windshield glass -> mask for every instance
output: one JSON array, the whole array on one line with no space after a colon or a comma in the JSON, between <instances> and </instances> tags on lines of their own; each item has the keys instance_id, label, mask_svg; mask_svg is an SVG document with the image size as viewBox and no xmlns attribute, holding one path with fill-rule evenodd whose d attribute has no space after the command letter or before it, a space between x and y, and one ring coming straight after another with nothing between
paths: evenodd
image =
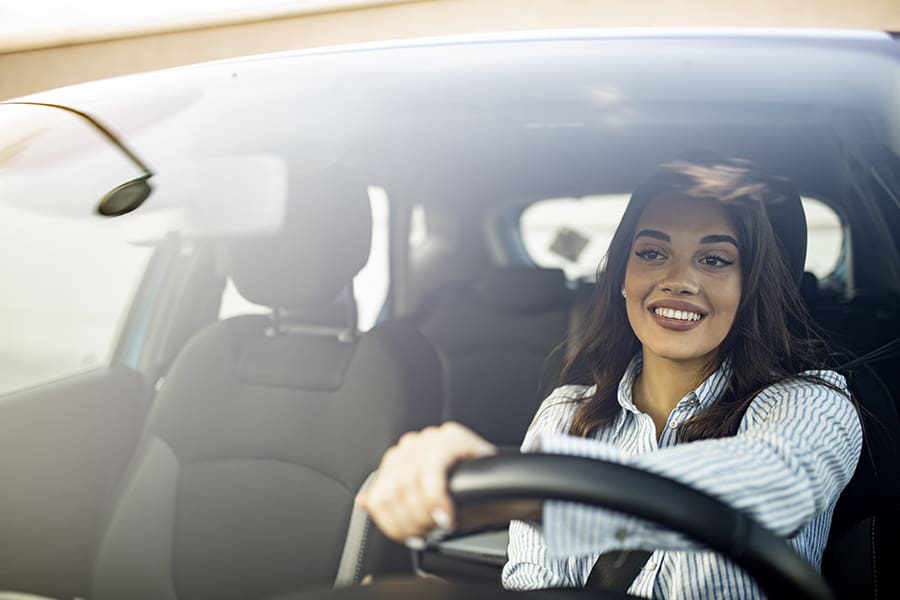
<instances>
[{"instance_id":1,"label":"windshield glass","mask_svg":"<svg viewBox=\"0 0 900 600\"><path fill-rule=\"evenodd\" d=\"M253 57L148 73L42 93L0 106L0 402L0 440L17 439L0 456L16 466L1 473L15 507L0 514L0 531L10 532L0 582L19 573L67 572L78 580L51 590L26 581L15 588L57 597L94 597L92 573L122 550L134 551L136 569L169 569L187 596L281 597L334 579L337 560L354 496L386 447L419 419L465 423L503 446L518 447L543 398L560 378L559 361L591 326L597 289L593 280L630 195L661 166L699 149L750 163L821 206L787 216L773 209L765 256L769 260L781 242L804 301L822 327L862 356L896 339L900 268L896 251L900 229L900 46L886 34L602 34L578 32L551 37L401 43ZM99 203L138 180L151 192L140 205L104 216ZM111 515L112 504L136 488L175 504L148 512L143 500ZM163 564L146 560L145 536L129 537L130 526L165 534ZM691 328L708 315L683 306L658 306L683 315L638 311L645 319L672 318ZM698 243L752 240L724 217ZM745 260L690 252L692 270ZM637 307L643 296L603 281L599 291ZM728 307L739 305L742 288L732 268ZM752 268L763 289L778 260ZM149 468L157 477L131 486L132 468ZM45 566L60 548L69 562ZM59 530L68 546L45 534Z\"/></svg>"}]
</instances>

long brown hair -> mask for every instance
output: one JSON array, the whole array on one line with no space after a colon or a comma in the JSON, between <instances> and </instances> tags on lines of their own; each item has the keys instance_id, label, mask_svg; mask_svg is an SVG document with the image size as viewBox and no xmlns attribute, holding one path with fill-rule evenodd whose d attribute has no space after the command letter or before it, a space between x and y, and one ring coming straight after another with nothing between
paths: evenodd
<instances>
[{"instance_id":1,"label":"long brown hair","mask_svg":"<svg viewBox=\"0 0 900 600\"><path fill-rule=\"evenodd\" d=\"M630 325L620 293L637 223L646 206L655 198L694 198L714 201L722 205L735 228L741 253L742 293L733 326L724 339L707 374L711 373L729 356L733 367L723 394L708 408L682 425L678 436L685 441L734 435L747 408L758 392L773 383L797 377L801 371L822 368L826 359L825 344L811 325L783 245L775 235L765 207L784 202L800 202L797 193L788 182L765 174L748 161L712 155L695 156L664 165L634 191L603 262L599 266L594 300L575 348L564 364L561 381L587 380L597 386L594 394L580 401L569 432L588 437L615 418L620 410L617 398L618 385L632 358L642 348Z\"/></svg>"}]
</instances>

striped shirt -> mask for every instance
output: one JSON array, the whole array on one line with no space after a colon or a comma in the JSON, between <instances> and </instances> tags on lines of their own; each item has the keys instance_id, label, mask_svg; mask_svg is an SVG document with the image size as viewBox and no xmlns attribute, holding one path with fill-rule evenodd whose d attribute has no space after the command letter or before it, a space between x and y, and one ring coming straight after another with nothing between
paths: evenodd
<instances>
[{"instance_id":1,"label":"striped shirt","mask_svg":"<svg viewBox=\"0 0 900 600\"><path fill-rule=\"evenodd\" d=\"M659 438L651 417L637 409L632 400L632 387L642 363L639 356L632 361L617 390L621 411L616 419L590 439L566 435L578 404L571 399L589 397L595 388L583 386L558 387L542 404L527 433L521 450L584 456L635 466L697 488L754 517L761 524L786 539L798 553L819 569L836 500L853 473L861 451L862 431L853 405L841 394L819 383L800 380L778 383L763 390L754 398L733 437L679 443L676 438L679 425L711 404L722 394L731 372L727 362L697 388L683 397L672 411ZM679 535L633 517L573 503L545 502L542 526L514 520L510 526L509 560L503 571L503 586L514 589L583 586L599 554L613 549L642 549L655 550L628 590L634 596L679 599L764 597L750 577L719 554L707 551ZM846 380L833 370L808 372L846 390Z\"/></svg>"}]
</instances>

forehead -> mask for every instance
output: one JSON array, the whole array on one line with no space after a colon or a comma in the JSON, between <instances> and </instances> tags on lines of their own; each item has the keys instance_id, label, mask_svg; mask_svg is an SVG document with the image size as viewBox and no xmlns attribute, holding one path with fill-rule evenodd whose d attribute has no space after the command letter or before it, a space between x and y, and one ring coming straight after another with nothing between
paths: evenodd
<instances>
[{"instance_id":1,"label":"forehead","mask_svg":"<svg viewBox=\"0 0 900 600\"><path fill-rule=\"evenodd\" d=\"M736 228L722 204L710 200L671 195L664 195L651 200L640 216L635 233L645 229L651 229L667 233L673 238L677 236L700 237L712 234L728 234L736 238Z\"/></svg>"}]
</instances>

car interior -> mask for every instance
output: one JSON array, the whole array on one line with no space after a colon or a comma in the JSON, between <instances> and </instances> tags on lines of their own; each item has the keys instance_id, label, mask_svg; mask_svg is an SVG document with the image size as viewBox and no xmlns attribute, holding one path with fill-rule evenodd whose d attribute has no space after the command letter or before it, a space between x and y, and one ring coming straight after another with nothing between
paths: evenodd
<instances>
[{"instance_id":1,"label":"car interior","mask_svg":"<svg viewBox=\"0 0 900 600\"><path fill-rule=\"evenodd\" d=\"M217 266L251 302L274 308L270 316L235 317L206 326L177 354L153 403L130 479L100 545L92 597L121 597L138 582L155 597L263 597L295 591L334 580L344 546L343 531L352 499L386 447L406 430L453 419L464 423L500 445L515 448L543 395L553 386L568 334L578 332L578 320L590 304L591 282L568 282L562 271L513 261L515 245L506 248L504 265L488 241L513 237L516 230L485 232L504 223L489 202L471 202L450 210L422 199L429 235L415 256L404 256L406 289L392 284L390 301L404 308L361 335L347 317L347 299L331 302L365 261L371 223L364 186L342 173L312 183L296 225L289 219L282 237L270 243L227 244ZM818 281L808 272L802 278L804 296L816 321L858 362L851 372L866 423L867 449L837 511L823 569L838 590L884 589L878 578L889 578L886 542L896 530L898 501L898 424L895 401L898 382L887 354L865 358L897 337L897 293L879 286L892 280L882 274L870 281L857 271L855 296L848 298L839 281ZM505 548L502 531L451 541L424 554L420 568L444 577L497 582ZM381 539L372 531L354 574L408 571L408 552ZM802 190L824 199L834 198L819 176L827 167L803 163L831 158L806 156L802 162L779 160L779 173L789 173ZM804 222L783 223L787 238L805 246ZM853 205L834 203L853 240ZM325 270L318 256L349 257L351 243L355 254L345 268L331 260ZM843 196L845 202L867 202L861 194ZM865 263L863 248L845 254ZM485 190L470 190L459 196L485 197ZM136 536L146 540L139 549L128 543ZM259 265L283 265L285 270L261 270ZM747 154L771 166L774 158ZM588 187L582 193L624 189ZM803 178L805 167L815 180Z\"/></svg>"},{"instance_id":2,"label":"car interior","mask_svg":"<svg viewBox=\"0 0 900 600\"><path fill-rule=\"evenodd\" d=\"M498 583L506 552L504 526L438 543L420 554L388 541L353 509L353 499L390 445L406 431L453 420L463 423L503 448L517 449L540 401L558 382L560 368L592 303L593 282L538 263L526 249L520 224L525 209L541 201L628 194L656 166L692 149L711 149L753 161L831 209L841 222L840 254L832 273L822 276L803 270L808 225L799 207L775 216L810 314L846 370L864 423L865 443L857 471L838 503L821 570L839 598L900 597L900 579L891 562L900 529L900 374L895 367L900 347L900 161L879 132L847 108L798 102L744 104L727 96L697 105L673 96L631 103L620 120L597 121L559 90L531 103L512 103L530 73L528 61L509 66L513 85L495 97L489 83L478 105L441 90L440 68L416 83L407 111L379 104L380 125L344 142L337 158L324 167L292 171L289 203L282 230L271 236L165 239L157 245L124 324L113 368L100 375L8 395L0 435L44 450L47 464L63 453L77 454L89 443L108 464L79 483L94 495L74 498L60 519L9 531L31 553L48 528L88 542L15 568L14 557L0 554L3 586L54 597L188 599L293 598L310 589L359 583L363 577L427 572L451 581ZM376 248L371 197L376 187L389 199L384 238L388 284L373 327L359 325L361 290L353 282ZM61 396L130 398L98 409L86 433L66 433L61 424L25 441L26 425L41 419L25 406L43 403L55 411ZM13 513L31 497L35 474L22 474L7 501ZM253 310L221 318L230 285ZM130 367L122 366L136 345L149 348ZM61 479L77 476L58 467L49 470ZM566 124L574 112L590 126Z\"/></svg>"}]
</instances>

